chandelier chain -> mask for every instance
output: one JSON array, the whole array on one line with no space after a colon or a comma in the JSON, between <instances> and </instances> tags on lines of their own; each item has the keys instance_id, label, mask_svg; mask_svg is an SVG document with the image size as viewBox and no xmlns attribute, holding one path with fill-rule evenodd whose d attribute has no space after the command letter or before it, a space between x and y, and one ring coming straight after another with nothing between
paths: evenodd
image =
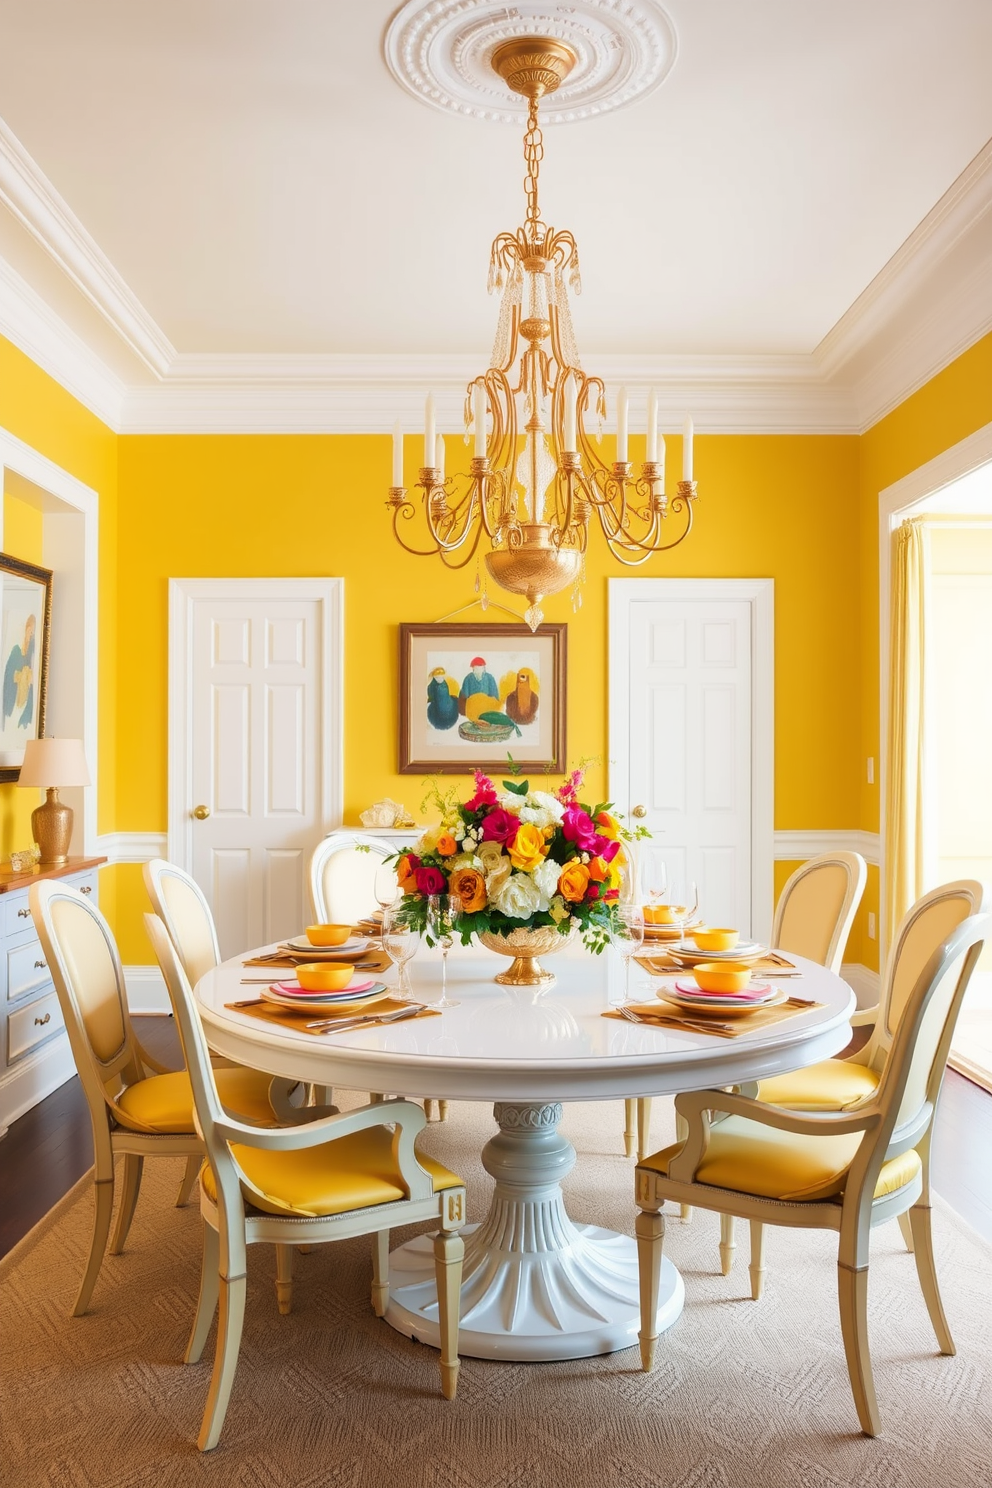
<instances>
[{"instance_id":1,"label":"chandelier chain","mask_svg":"<svg viewBox=\"0 0 992 1488\"><path fill-rule=\"evenodd\" d=\"M541 222L538 194L540 163L543 158L543 136L538 117L538 98L532 98L529 103L528 116L528 126L524 136L524 150L526 169L524 184L527 203L526 221L529 231L528 235L533 240L541 236L539 230Z\"/></svg>"}]
</instances>

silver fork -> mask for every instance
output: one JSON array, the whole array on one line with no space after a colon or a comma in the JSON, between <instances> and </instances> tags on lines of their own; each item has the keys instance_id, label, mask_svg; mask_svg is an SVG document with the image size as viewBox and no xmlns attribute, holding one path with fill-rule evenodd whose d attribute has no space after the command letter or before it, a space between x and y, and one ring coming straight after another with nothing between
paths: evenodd
<instances>
[{"instance_id":1,"label":"silver fork","mask_svg":"<svg viewBox=\"0 0 992 1488\"><path fill-rule=\"evenodd\" d=\"M383 1024L397 1022L414 1016L425 1009L425 1004L413 1004L386 1014L369 1014L346 1019L325 1019L309 1023L305 1026L310 1030L330 1031L335 1030L342 1031L370 1024Z\"/></svg>"},{"instance_id":2,"label":"silver fork","mask_svg":"<svg viewBox=\"0 0 992 1488\"><path fill-rule=\"evenodd\" d=\"M678 1027L684 1027L692 1031L701 1033L720 1032L732 1032L729 1024L714 1022L709 1020L705 1023L692 1021L687 1019L673 1017L668 1020L671 1026ZM625 1019L641 1026L648 1026L659 1023L660 1019L644 1018L625 1006L621 1006L617 1009Z\"/></svg>"}]
</instances>

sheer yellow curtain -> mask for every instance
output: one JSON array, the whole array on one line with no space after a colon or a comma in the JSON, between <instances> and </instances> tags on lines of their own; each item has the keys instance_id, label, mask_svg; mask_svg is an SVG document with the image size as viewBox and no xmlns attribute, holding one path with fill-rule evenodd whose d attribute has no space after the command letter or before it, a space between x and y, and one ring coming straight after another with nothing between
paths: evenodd
<instances>
[{"instance_id":1,"label":"sheer yellow curtain","mask_svg":"<svg viewBox=\"0 0 992 1488\"><path fill-rule=\"evenodd\" d=\"M886 824L885 842L886 888L885 945L891 946L901 917L925 890L926 841L925 776L925 716L927 640L930 579L930 538L925 517L907 519L893 535Z\"/></svg>"}]
</instances>

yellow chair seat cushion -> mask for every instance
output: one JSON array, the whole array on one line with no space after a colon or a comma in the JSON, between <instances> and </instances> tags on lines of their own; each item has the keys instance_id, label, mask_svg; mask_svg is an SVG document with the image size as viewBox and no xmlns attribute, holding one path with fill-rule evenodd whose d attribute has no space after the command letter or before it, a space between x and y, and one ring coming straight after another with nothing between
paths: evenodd
<instances>
[{"instance_id":1,"label":"yellow chair seat cushion","mask_svg":"<svg viewBox=\"0 0 992 1488\"><path fill-rule=\"evenodd\" d=\"M875 1094L880 1077L879 1073L867 1066L841 1059L830 1059L806 1068L767 1079L759 1082L757 1098L764 1103L802 1111L837 1111L851 1109Z\"/></svg>"},{"instance_id":2,"label":"yellow chair seat cushion","mask_svg":"<svg viewBox=\"0 0 992 1488\"><path fill-rule=\"evenodd\" d=\"M318 1147L289 1151L268 1151L236 1143L230 1149L246 1180L242 1185L245 1199L258 1210L279 1215L327 1216L404 1199L408 1196L392 1154L392 1133L381 1126L347 1135ZM417 1161L430 1174L435 1192L462 1185L462 1179L420 1152ZM216 1186L212 1170L205 1164L200 1177L205 1192L212 1202L216 1202Z\"/></svg>"},{"instance_id":3,"label":"yellow chair seat cushion","mask_svg":"<svg viewBox=\"0 0 992 1488\"><path fill-rule=\"evenodd\" d=\"M696 1182L764 1197L789 1201L810 1201L834 1197L843 1191L848 1170L862 1137L858 1134L810 1137L765 1126L742 1117L731 1116L713 1127L707 1151L695 1175ZM881 1198L908 1184L920 1171L922 1164L917 1151L911 1150L883 1164L873 1196ZM678 1142L647 1158L638 1164L668 1176L670 1162L683 1148Z\"/></svg>"},{"instance_id":4,"label":"yellow chair seat cushion","mask_svg":"<svg viewBox=\"0 0 992 1488\"><path fill-rule=\"evenodd\" d=\"M124 1089L116 1100L115 1112L120 1125L135 1131L149 1133L194 1133L192 1091L188 1074L184 1071L150 1076ZM214 1072L221 1103L236 1115L271 1125L275 1123L275 1117L268 1099L270 1075L239 1066L218 1069Z\"/></svg>"}]
</instances>

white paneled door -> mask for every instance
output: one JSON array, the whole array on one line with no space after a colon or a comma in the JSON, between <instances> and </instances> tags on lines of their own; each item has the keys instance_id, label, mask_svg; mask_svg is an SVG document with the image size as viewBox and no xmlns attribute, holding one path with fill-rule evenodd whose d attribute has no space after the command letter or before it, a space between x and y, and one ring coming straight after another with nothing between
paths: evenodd
<instances>
[{"instance_id":1,"label":"white paneled door","mask_svg":"<svg viewBox=\"0 0 992 1488\"><path fill-rule=\"evenodd\" d=\"M642 888L649 888L655 865L663 860L669 876L696 881L701 912L709 923L767 935L771 893L771 587L769 581L612 581L611 586L611 792L620 810L633 811L653 835L641 848Z\"/></svg>"},{"instance_id":2,"label":"white paneled door","mask_svg":"<svg viewBox=\"0 0 992 1488\"><path fill-rule=\"evenodd\" d=\"M309 857L319 838L340 820L340 580L179 581L171 584L170 707L170 855L193 874L211 903L223 956L300 931L309 916L307 872Z\"/></svg>"}]
</instances>

